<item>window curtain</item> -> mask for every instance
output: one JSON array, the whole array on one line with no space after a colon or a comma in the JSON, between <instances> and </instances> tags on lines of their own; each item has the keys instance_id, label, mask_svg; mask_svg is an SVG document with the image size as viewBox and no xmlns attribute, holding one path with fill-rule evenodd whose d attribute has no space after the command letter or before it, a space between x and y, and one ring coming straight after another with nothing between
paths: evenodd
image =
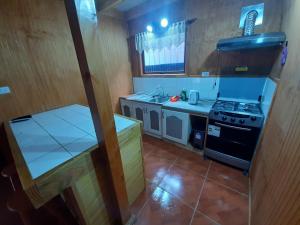
<instances>
[{"instance_id":1,"label":"window curtain","mask_svg":"<svg viewBox=\"0 0 300 225\"><path fill-rule=\"evenodd\" d=\"M176 47L184 43L185 39L186 24L185 21L175 23L168 27L168 29L162 36L158 36L154 33L149 32L145 32L139 33L135 35L135 41L136 49L141 55L143 51L156 50L161 50L164 48L171 48L172 46L176 46Z\"/></svg>"}]
</instances>

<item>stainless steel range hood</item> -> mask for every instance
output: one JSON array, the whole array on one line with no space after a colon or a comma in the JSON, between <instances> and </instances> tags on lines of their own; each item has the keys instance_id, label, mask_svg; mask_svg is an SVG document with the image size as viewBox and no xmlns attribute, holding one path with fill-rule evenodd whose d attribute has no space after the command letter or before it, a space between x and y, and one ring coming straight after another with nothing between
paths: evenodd
<instances>
[{"instance_id":1,"label":"stainless steel range hood","mask_svg":"<svg viewBox=\"0 0 300 225\"><path fill-rule=\"evenodd\" d=\"M231 51L247 49L251 49L269 47L280 46L284 44L286 40L286 34L282 32L276 32L272 33L265 33L254 35L237 37L225 39L221 39L217 44L217 50L222 51Z\"/></svg>"}]
</instances>

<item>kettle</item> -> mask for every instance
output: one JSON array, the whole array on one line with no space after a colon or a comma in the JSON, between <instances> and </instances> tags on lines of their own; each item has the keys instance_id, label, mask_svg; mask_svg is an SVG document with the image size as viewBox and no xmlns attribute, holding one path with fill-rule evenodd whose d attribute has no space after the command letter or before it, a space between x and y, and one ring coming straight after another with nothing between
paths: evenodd
<instances>
[{"instance_id":1,"label":"kettle","mask_svg":"<svg viewBox=\"0 0 300 225\"><path fill-rule=\"evenodd\" d=\"M195 90L190 90L189 94L189 98L188 103L194 105L198 103L199 97L199 91Z\"/></svg>"}]
</instances>

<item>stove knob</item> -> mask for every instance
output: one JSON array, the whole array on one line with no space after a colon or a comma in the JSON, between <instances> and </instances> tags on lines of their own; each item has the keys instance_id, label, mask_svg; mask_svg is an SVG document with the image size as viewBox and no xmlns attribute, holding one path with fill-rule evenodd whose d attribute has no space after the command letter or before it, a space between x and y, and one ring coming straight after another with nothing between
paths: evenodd
<instances>
[{"instance_id":1,"label":"stove knob","mask_svg":"<svg viewBox=\"0 0 300 225\"><path fill-rule=\"evenodd\" d=\"M252 116L251 119L252 121L256 121L257 118L254 116Z\"/></svg>"},{"instance_id":2,"label":"stove knob","mask_svg":"<svg viewBox=\"0 0 300 225\"><path fill-rule=\"evenodd\" d=\"M238 121L241 123L239 124L244 124L245 122L246 121L242 119Z\"/></svg>"},{"instance_id":3,"label":"stove knob","mask_svg":"<svg viewBox=\"0 0 300 225\"><path fill-rule=\"evenodd\" d=\"M227 119L226 115L225 117L224 115L222 118L223 121L226 121Z\"/></svg>"},{"instance_id":4,"label":"stove knob","mask_svg":"<svg viewBox=\"0 0 300 225\"><path fill-rule=\"evenodd\" d=\"M217 111L215 111L214 114L217 115L220 113Z\"/></svg>"},{"instance_id":5,"label":"stove knob","mask_svg":"<svg viewBox=\"0 0 300 225\"><path fill-rule=\"evenodd\" d=\"M235 118L231 118L231 122L235 122Z\"/></svg>"}]
</instances>

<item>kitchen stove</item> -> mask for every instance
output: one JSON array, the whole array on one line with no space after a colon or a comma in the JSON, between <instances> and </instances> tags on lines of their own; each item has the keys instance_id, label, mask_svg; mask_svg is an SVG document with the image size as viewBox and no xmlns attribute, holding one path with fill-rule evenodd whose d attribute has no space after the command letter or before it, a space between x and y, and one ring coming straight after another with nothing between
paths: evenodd
<instances>
[{"instance_id":1,"label":"kitchen stove","mask_svg":"<svg viewBox=\"0 0 300 225\"><path fill-rule=\"evenodd\" d=\"M209 121L206 148L204 152L204 156L216 159L242 169L246 172L248 171L256 146L264 120L264 116L258 103L248 103L232 101L225 101L217 100L209 114Z\"/></svg>"},{"instance_id":2,"label":"kitchen stove","mask_svg":"<svg viewBox=\"0 0 300 225\"><path fill-rule=\"evenodd\" d=\"M224 122L246 126L257 127L262 127L264 119L264 117L261 111L260 107L258 103L246 103L230 101L222 101L218 100L214 105L212 109L209 114L209 118L211 119L218 120Z\"/></svg>"}]
</instances>

